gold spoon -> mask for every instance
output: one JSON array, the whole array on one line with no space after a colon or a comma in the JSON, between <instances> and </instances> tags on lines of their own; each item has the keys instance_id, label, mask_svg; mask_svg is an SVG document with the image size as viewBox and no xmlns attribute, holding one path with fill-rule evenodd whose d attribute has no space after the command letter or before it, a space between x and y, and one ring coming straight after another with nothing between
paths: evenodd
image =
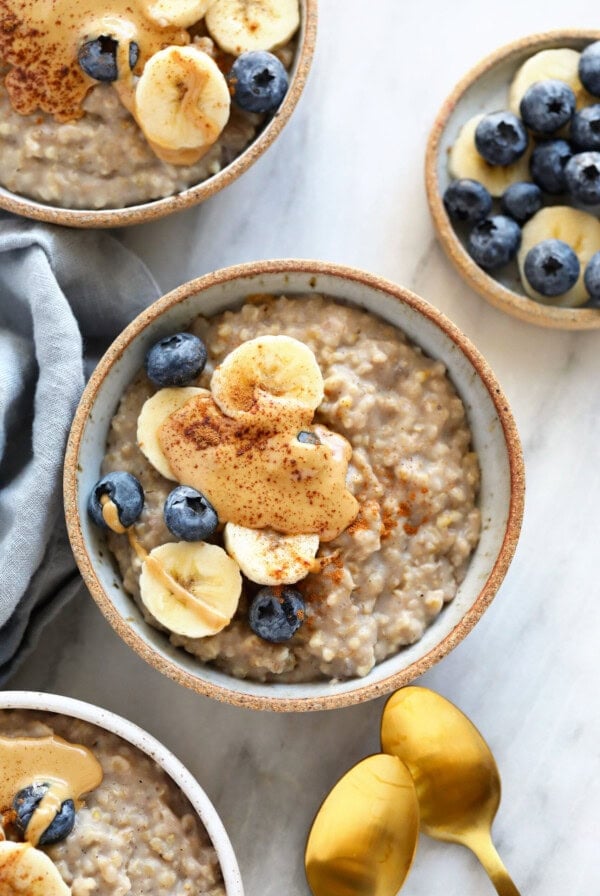
<instances>
[{"instance_id":1,"label":"gold spoon","mask_svg":"<svg viewBox=\"0 0 600 896\"><path fill-rule=\"evenodd\" d=\"M419 804L421 829L430 836L441 840L460 843L473 851L486 871L500 896L520 896L492 843L491 827L500 802L500 778L493 756L479 732L460 710L436 693L422 687L406 687L396 692L387 702L383 714L381 730L382 747L385 752L400 758L409 769L414 780Z\"/></svg>"},{"instance_id":2,"label":"gold spoon","mask_svg":"<svg viewBox=\"0 0 600 896\"><path fill-rule=\"evenodd\" d=\"M305 866L308 883L314 896L396 896L408 875L416 849L419 828L418 805L413 781L406 767L397 757L379 754L364 759L348 771L337 783L321 805L309 833L305 855Z\"/></svg>"}]
</instances>

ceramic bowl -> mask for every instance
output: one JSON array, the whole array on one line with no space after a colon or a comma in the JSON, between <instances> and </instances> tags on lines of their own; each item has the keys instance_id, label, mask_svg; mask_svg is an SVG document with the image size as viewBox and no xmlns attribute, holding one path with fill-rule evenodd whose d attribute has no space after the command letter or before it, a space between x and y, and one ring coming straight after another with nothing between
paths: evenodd
<instances>
[{"instance_id":1,"label":"ceramic bowl","mask_svg":"<svg viewBox=\"0 0 600 896\"><path fill-rule=\"evenodd\" d=\"M214 698L257 709L288 710L328 709L371 699L408 683L448 653L473 627L494 596L506 572L515 549L522 518L524 491L523 465L519 437L505 397L489 366L470 342L443 314L409 291L362 271L311 261L278 261L252 263L222 270L193 281L164 296L134 320L108 350L88 383L75 417L66 454L65 477L66 516L71 543L84 580L105 616L121 637L154 667L190 688ZM145 623L133 600L124 590L100 531L87 519L86 500L99 475L109 424L124 390L142 366L146 351L158 338L186 327L196 314L211 315L242 304L245 296L265 293L290 295L321 293L369 311L404 330L428 355L443 360L465 404L482 472L480 503L483 523L481 538L457 595L419 641L379 664L364 679L304 684L260 683L237 679L200 662L170 644L165 635Z\"/></svg>"},{"instance_id":2,"label":"ceramic bowl","mask_svg":"<svg viewBox=\"0 0 600 896\"><path fill-rule=\"evenodd\" d=\"M542 326L563 329L591 329L600 327L600 309L561 308L542 304L527 297L522 287L515 262L498 273L488 274L473 261L467 252L464 243L457 234L443 206L442 196L450 181L447 162L448 153L464 123L475 114L506 108L509 84L517 70L525 60L541 50L564 47L581 50L590 43L600 39L600 30L560 30L526 37L502 47L485 58L460 81L441 107L430 134L427 146L425 168L427 197L434 224L443 249L464 280L478 293L498 308L522 320Z\"/></svg>"},{"instance_id":3,"label":"ceramic bowl","mask_svg":"<svg viewBox=\"0 0 600 896\"><path fill-rule=\"evenodd\" d=\"M17 709L47 711L78 719L97 726L118 736L143 752L158 764L183 792L196 812L217 853L225 885L227 896L245 896L236 858L230 840L214 807L205 792L191 774L173 754L151 735L128 720L100 707L67 697L52 694L23 691L0 691L0 709Z\"/></svg>"},{"instance_id":4,"label":"ceramic bowl","mask_svg":"<svg viewBox=\"0 0 600 896\"><path fill-rule=\"evenodd\" d=\"M301 23L295 60L291 71L289 89L279 110L246 149L217 174L174 195L119 209L87 210L70 209L49 205L11 192L0 186L0 207L22 216L60 225L83 228L120 227L152 221L200 203L229 185L248 169L268 148L276 139L291 116L300 98L309 73L315 46L317 22L317 0L299 0L301 11Z\"/></svg>"}]
</instances>

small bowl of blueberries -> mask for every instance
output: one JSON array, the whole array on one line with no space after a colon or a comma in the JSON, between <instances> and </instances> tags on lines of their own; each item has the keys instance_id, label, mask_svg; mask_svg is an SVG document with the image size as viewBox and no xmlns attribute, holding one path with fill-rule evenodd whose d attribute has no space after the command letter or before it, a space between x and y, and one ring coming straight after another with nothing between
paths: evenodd
<instances>
[{"instance_id":1,"label":"small bowl of blueberries","mask_svg":"<svg viewBox=\"0 0 600 896\"><path fill-rule=\"evenodd\" d=\"M428 200L436 231L446 254L469 285L496 307L532 324L561 329L591 329L600 327L600 31L565 30L530 36L503 47L483 60L461 80L441 108L430 135L426 158L426 183Z\"/></svg>"}]
</instances>

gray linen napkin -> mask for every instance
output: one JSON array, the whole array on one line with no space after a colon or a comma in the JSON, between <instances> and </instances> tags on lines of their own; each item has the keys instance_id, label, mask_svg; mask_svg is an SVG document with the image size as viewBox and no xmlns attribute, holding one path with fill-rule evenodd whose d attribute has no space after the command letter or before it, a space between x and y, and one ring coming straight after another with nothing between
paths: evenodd
<instances>
[{"instance_id":1,"label":"gray linen napkin","mask_svg":"<svg viewBox=\"0 0 600 896\"><path fill-rule=\"evenodd\" d=\"M87 376L108 344L127 323L160 294L158 286L142 262L110 235L100 232L77 231L33 223L0 212L0 685L34 644L43 625L82 587L69 546L63 520L61 479L64 452L70 424Z\"/></svg>"}]
</instances>

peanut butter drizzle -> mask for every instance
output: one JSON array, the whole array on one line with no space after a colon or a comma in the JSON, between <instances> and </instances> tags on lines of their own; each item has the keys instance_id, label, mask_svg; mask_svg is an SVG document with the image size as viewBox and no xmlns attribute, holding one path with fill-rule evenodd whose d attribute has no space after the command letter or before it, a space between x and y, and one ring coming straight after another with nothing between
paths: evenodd
<instances>
[{"instance_id":1,"label":"peanut butter drizzle","mask_svg":"<svg viewBox=\"0 0 600 896\"><path fill-rule=\"evenodd\" d=\"M102 515L105 522L109 529L119 534L122 534L128 531L121 523L119 519L117 506L110 498L108 495L102 495L100 501L102 508Z\"/></svg>"},{"instance_id":2,"label":"peanut butter drizzle","mask_svg":"<svg viewBox=\"0 0 600 896\"><path fill-rule=\"evenodd\" d=\"M224 416L210 395L196 395L168 417L160 427L158 437L167 461L178 481L201 491L214 506L220 520L233 522L254 529L271 528L286 534L318 534L321 541L330 541L339 535L357 515L360 506L346 487L346 475L352 447L343 437L321 426L313 427L321 442L317 445L298 442L297 433L306 427L306 409L276 415L249 413L235 419Z\"/></svg>"},{"instance_id":3,"label":"peanut butter drizzle","mask_svg":"<svg viewBox=\"0 0 600 896\"><path fill-rule=\"evenodd\" d=\"M123 100L132 91L122 87L133 82L129 64L129 43L134 40L138 45L140 55L134 72L140 74L148 58L156 52L170 45L186 45L191 41L187 30L161 25L150 17L145 0L0 0L0 60L12 67L4 81L13 108L24 116L39 109L54 116L57 121L64 122L81 117L83 100L91 87L98 83L82 71L77 60L81 44L101 36L108 36L118 41L118 63L120 95Z\"/></svg>"},{"instance_id":4,"label":"peanut butter drizzle","mask_svg":"<svg viewBox=\"0 0 600 896\"><path fill-rule=\"evenodd\" d=\"M221 613L201 598L187 590L172 576L168 573L157 559L148 554L137 538L132 526L128 529L122 526L119 520L117 507L108 495L102 495L101 500L103 517L108 527L119 534L127 533L130 545L142 562L144 562L152 573L173 595L189 609L197 613L200 619L208 625L221 625L230 621L229 617Z\"/></svg>"},{"instance_id":5,"label":"peanut butter drizzle","mask_svg":"<svg viewBox=\"0 0 600 896\"><path fill-rule=\"evenodd\" d=\"M98 787L103 778L102 768L91 751L84 746L70 743L53 734L43 738L18 737L12 738L0 736L0 814L12 809L13 799L19 791L34 783L48 783L49 788L34 812L26 829L25 839L35 847L46 828L51 824L64 801L70 798L74 801L76 808L80 808L82 795L88 793Z\"/></svg>"}]
</instances>

